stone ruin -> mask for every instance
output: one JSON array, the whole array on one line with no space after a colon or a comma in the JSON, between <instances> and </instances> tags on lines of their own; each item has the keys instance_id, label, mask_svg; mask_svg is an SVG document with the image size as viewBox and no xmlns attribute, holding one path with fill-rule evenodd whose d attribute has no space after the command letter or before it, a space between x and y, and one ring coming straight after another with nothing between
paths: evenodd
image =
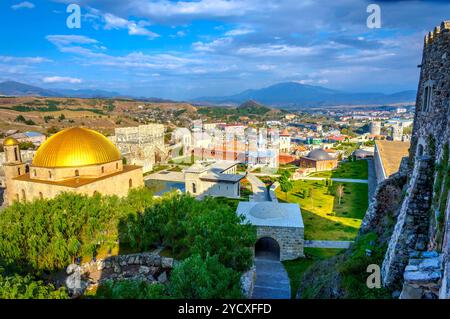
<instances>
[{"instance_id":1,"label":"stone ruin","mask_svg":"<svg viewBox=\"0 0 450 319\"><path fill-rule=\"evenodd\" d=\"M450 298L450 190L449 152L450 136L449 131L450 113L450 21L445 21L425 37L420 78L416 103L413 131L407 169L403 173L407 179L400 204L395 214L396 220L394 230L389 240L388 246L382 266L382 280L384 285L394 290L401 290L400 298L406 299L415 298ZM378 219L377 214L383 214L382 210L376 208L383 204L376 197L371 205L362 227L362 231ZM398 179L398 174L378 186L376 196Z\"/></svg>"},{"instance_id":2,"label":"stone ruin","mask_svg":"<svg viewBox=\"0 0 450 319\"><path fill-rule=\"evenodd\" d=\"M104 281L109 280L142 280L151 283L167 283L170 277L170 273L177 261L172 258L164 257L154 253L142 253L138 254L122 255L109 257L86 263L80 265L76 264L69 265L66 270L67 276L65 283L71 297L75 298L83 295L85 291L94 288Z\"/></svg>"}]
</instances>

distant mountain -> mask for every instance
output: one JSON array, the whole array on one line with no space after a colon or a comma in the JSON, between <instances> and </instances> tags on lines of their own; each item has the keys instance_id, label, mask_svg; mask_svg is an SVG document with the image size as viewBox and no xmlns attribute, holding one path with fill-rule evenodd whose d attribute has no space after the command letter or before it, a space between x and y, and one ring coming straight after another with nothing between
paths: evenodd
<instances>
[{"instance_id":1,"label":"distant mountain","mask_svg":"<svg viewBox=\"0 0 450 319\"><path fill-rule=\"evenodd\" d=\"M23 96L46 96L50 97L57 96L58 94L49 90L43 89L39 87L29 85L18 82L12 81L6 81L0 83L0 95Z\"/></svg>"},{"instance_id":2,"label":"distant mountain","mask_svg":"<svg viewBox=\"0 0 450 319\"><path fill-rule=\"evenodd\" d=\"M393 94L373 93L369 92L365 93L352 93L334 90L319 86L306 85L294 82L286 82L277 84L261 89L252 89L244 91L235 95L218 97L202 97L194 99L192 102L212 104L227 104L236 105L248 100L254 100L260 103L271 106L296 107L343 105L376 104L382 104L406 102L411 102L415 101L416 95L416 91L404 91Z\"/></svg>"},{"instance_id":3,"label":"distant mountain","mask_svg":"<svg viewBox=\"0 0 450 319\"><path fill-rule=\"evenodd\" d=\"M84 98L106 98L123 97L120 93L101 90L83 89L76 89L78 90L70 89L53 89L52 91L56 92L57 95L65 97Z\"/></svg>"}]
</instances>

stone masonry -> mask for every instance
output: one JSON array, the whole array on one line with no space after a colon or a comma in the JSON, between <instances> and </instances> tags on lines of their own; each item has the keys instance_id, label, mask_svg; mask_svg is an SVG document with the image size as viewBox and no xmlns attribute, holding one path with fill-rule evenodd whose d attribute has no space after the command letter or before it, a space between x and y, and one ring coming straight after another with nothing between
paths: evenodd
<instances>
[{"instance_id":1,"label":"stone masonry","mask_svg":"<svg viewBox=\"0 0 450 319\"><path fill-rule=\"evenodd\" d=\"M275 227L257 226L257 239L265 237L274 238L272 239L276 240L280 247L280 261L288 260L292 260L300 257L304 257L304 228L288 227Z\"/></svg>"},{"instance_id":2,"label":"stone masonry","mask_svg":"<svg viewBox=\"0 0 450 319\"><path fill-rule=\"evenodd\" d=\"M409 154L408 180L401 206L382 266L383 285L392 288L398 288L403 285L401 298L450 298L449 289L449 250L450 223L449 218L449 168L448 149L450 142L450 21L444 21L425 37L418 91L416 102L414 123Z\"/></svg>"}]
</instances>

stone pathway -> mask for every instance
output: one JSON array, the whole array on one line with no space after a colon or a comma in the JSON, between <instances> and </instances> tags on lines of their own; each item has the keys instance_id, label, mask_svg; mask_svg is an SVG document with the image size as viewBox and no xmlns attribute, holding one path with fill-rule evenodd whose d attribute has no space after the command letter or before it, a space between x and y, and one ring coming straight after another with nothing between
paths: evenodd
<instances>
[{"instance_id":1,"label":"stone pathway","mask_svg":"<svg viewBox=\"0 0 450 319\"><path fill-rule=\"evenodd\" d=\"M261 180L251 173L248 173L246 177L249 182L251 183L252 187L253 195L250 196L250 201L261 202L265 201L269 201L269 197L267 188L266 186Z\"/></svg>"},{"instance_id":2,"label":"stone pathway","mask_svg":"<svg viewBox=\"0 0 450 319\"><path fill-rule=\"evenodd\" d=\"M290 282L287 273L283 265L280 261L257 257L254 261L256 269L256 280L253 292L252 299L291 299Z\"/></svg>"},{"instance_id":3,"label":"stone pathway","mask_svg":"<svg viewBox=\"0 0 450 319\"><path fill-rule=\"evenodd\" d=\"M353 242L354 241L338 241L318 240L305 240L304 245L305 248L323 248L344 249L348 249Z\"/></svg>"}]
</instances>

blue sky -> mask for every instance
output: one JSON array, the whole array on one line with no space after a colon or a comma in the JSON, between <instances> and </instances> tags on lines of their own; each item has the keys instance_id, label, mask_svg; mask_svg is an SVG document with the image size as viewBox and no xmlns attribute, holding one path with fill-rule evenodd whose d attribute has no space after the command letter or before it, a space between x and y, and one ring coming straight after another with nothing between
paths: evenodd
<instances>
[{"instance_id":1,"label":"blue sky","mask_svg":"<svg viewBox=\"0 0 450 319\"><path fill-rule=\"evenodd\" d=\"M301 0L207 0L187 1L149 0L19 1L2 0L0 6L0 80L14 80L47 88L100 89L138 96L184 99L208 95L225 95L237 93L245 89L264 87L278 82L291 81L349 91L392 92L417 88L418 74L424 34L445 19L450 19L450 4L446 1L377 1L355 0L325 1ZM370 29L366 27L367 5L374 2L381 6L382 28ZM80 29L68 29L66 8L71 2L81 5L82 16Z\"/></svg>"}]
</instances>

